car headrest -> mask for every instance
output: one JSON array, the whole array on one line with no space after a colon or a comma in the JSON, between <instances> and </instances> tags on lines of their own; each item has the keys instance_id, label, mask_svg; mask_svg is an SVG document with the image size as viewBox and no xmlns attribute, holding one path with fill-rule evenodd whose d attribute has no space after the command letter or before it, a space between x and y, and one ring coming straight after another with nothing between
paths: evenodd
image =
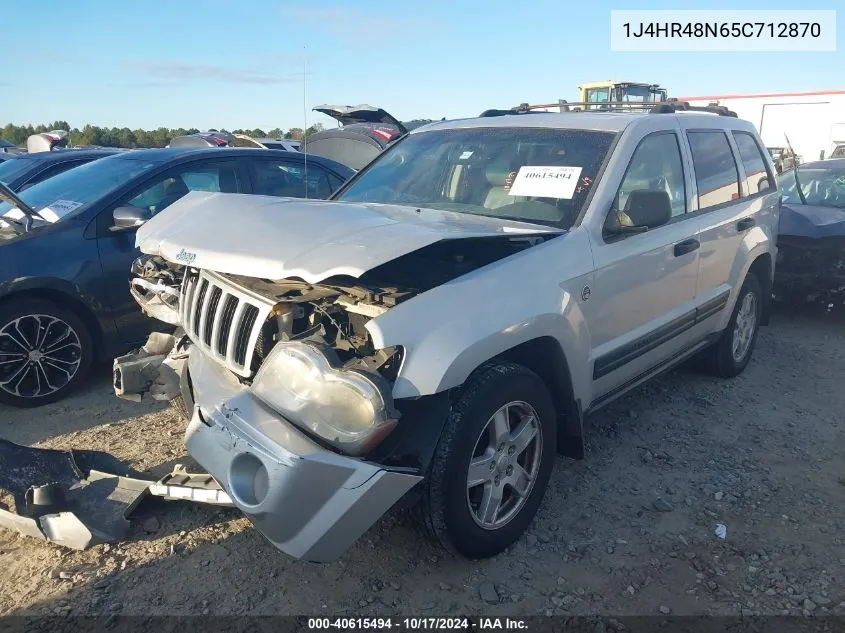
<instances>
[{"instance_id":1,"label":"car headrest","mask_svg":"<svg viewBox=\"0 0 845 633\"><path fill-rule=\"evenodd\" d=\"M507 176L511 171L509 163L505 161L495 161L488 164L484 173L489 184L496 187L504 187Z\"/></svg>"},{"instance_id":2,"label":"car headrest","mask_svg":"<svg viewBox=\"0 0 845 633\"><path fill-rule=\"evenodd\" d=\"M180 176L176 176L171 182L165 185L165 195L169 196L178 195L185 195L191 191Z\"/></svg>"}]
</instances>

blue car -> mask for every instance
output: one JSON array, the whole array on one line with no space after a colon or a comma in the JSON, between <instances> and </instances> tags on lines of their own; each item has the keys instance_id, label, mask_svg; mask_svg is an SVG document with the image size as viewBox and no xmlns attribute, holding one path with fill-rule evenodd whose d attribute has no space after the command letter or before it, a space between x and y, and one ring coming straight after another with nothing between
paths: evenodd
<instances>
[{"instance_id":1,"label":"blue car","mask_svg":"<svg viewBox=\"0 0 845 633\"><path fill-rule=\"evenodd\" d=\"M0 184L0 241L0 403L26 408L58 400L82 383L95 361L107 361L144 342L152 321L144 316L129 292L130 268L139 254L134 247L136 228L193 190L295 197L327 198L355 173L349 167L318 157L302 153L260 149L172 148L120 152L75 168L16 193Z\"/></svg>"},{"instance_id":2,"label":"blue car","mask_svg":"<svg viewBox=\"0 0 845 633\"><path fill-rule=\"evenodd\" d=\"M783 204L779 218L778 256L774 280L774 291L776 298L788 303L818 303L829 310L836 306L845 305L845 159L834 158L802 164L797 167L783 172L779 177L783 195Z\"/></svg>"},{"instance_id":3,"label":"blue car","mask_svg":"<svg viewBox=\"0 0 845 633\"><path fill-rule=\"evenodd\" d=\"M58 150L28 154L10 155L10 159L0 162L0 181L9 187L12 191L19 192L36 184L70 169L113 154L120 150L112 149L82 150Z\"/></svg>"}]
</instances>

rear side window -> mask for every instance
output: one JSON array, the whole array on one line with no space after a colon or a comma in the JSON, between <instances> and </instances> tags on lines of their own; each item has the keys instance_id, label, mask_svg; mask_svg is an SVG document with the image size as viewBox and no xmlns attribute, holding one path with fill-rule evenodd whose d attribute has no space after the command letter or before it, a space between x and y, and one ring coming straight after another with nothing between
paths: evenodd
<instances>
[{"instance_id":1,"label":"rear side window","mask_svg":"<svg viewBox=\"0 0 845 633\"><path fill-rule=\"evenodd\" d=\"M55 164L38 174L27 182L28 185L32 185L47 179L78 166L90 162L90 158L85 160L67 161Z\"/></svg>"},{"instance_id":2,"label":"rear side window","mask_svg":"<svg viewBox=\"0 0 845 633\"><path fill-rule=\"evenodd\" d=\"M304 163L281 160L257 160L253 162L256 179L255 193L261 195L302 198L306 196L306 179L307 181L307 195L311 198L327 198L333 191L328 178L327 172L317 165L307 164L307 177Z\"/></svg>"},{"instance_id":3,"label":"rear side window","mask_svg":"<svg viewBox=\"0 0 845 633\"><path fill-rule=\"evenodd\" d=\"M331 172L326 172L329 180L330 186L333 192L336 191L344 184L345 180L344 180L338 176Z\"/></svg>"},{"instance_id":4,"label":"rear side window","mask_svg":"<svg viewBox=\"0 0 845 633\"><path fill-rule=\"evenodd\" d=\"M699 211L705 209L733 201L740 197L738 169L726 135L721 131L691 131L687 133L691 149L698 192Z\"/></svg>"},{"instance_id":5,"label":"rear side window","mask_svg":"<svg viewBox=\"0 0 845 633\"><path fill-rule=\"evenodd\" d=\"M769 171L762 151L752 135L745 132L732 132L738 148L748 186L749 195L753 195L771 188L773 177Z\"/></svg>"}]
</instances>

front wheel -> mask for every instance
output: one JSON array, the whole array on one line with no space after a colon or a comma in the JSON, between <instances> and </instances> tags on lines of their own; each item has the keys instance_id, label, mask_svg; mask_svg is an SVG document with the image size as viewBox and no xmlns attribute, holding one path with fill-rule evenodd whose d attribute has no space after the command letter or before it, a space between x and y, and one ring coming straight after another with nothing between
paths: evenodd
<instances>
[{"instance_id":1,"label":"front wheel","mask_svg":"<svg viewBox=\"0 0 845 633\"><path fill-rule=\"evenodd\" d=\"M91 335L82 320L73 312L49 301L37 299L11 301L0 307L0 402L17 407L34 407L62 399L84 380L93 362L94 350Z\"/></svg>"},{"instance_id":2,"label":"front wheel","mask_svg":"<svg viewBox=\"0 0 845 633\"><path fill-rule=\"evenodd\" d=\"M554 464L557 436L554 407L547 388L538 376L522 366L507 362L498 362L489 365L467 384L451 412L436 450L420 507L423 520L432 535L447 549L469 558L485 558L498 554L519 538L533 519L542 500Z\"/></svg>"},{"instance_id":3,"label":"front wheel","mask_svg":"<svg viewBox=\"0 0 845 633\"><path fill-rule=\"evenodd\" d=\"M180 420L189 420L191 416L183 397L184 396L179 395L169 401L169 407L177 416Z\"/></svg>"},{"instance_id":4,"label":"front wheel","mask_svg":"<svg viewBox=\"0 0 845 633\"><path fill-rule=\"evenodd\" d=\"M741 288L728 324L715 345L709 350L708 365L711 373L717 376L728 378L739 375L749 363L757 339L762 312L762 300L763 296L761 284L755 274L750 272L745 279Z\"/></svg>"}]
</instances>

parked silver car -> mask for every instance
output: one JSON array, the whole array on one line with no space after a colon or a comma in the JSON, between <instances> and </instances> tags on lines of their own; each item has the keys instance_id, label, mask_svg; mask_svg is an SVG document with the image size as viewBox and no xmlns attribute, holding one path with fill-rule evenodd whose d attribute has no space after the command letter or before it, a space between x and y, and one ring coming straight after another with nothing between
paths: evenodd
<instances>
[{"instance_id":1,"label":"parked silver car","mask_svg":"<svg viewBox=\"0 0 845 633\"><path fill-rule=\"evenodd\" d=\"M717 376L736 377L749 363L759 329L769 314L780 196L773 165L752 124L730 116L675 110L669 105L656 114L526 113L437 123L413 130L347 183L329 203L195 194L139 228L137 242L152 271L182 267L163 317L181 328L177 336L152 340L147 348L115 361L115 385L120 396L151 391L158 399L182 398L190 415L185 440L189 452L226 490L255 526L281 551L313 561L332 561L399 499L416 505L423 523L445 548L471 558L494 556L520 537L540 506L557 453L583 459L582 418L659 373L698 353Z\"/></svg>"}]
</instances>

